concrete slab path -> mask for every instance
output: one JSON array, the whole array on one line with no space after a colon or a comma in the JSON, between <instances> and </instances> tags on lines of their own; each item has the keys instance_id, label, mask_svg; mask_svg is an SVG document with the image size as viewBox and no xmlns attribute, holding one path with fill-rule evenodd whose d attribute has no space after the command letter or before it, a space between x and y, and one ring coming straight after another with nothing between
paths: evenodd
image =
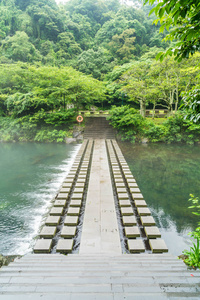
<instances>
[{"instance_id":1,"label":"concrete slab path","mask_svg":"<svg viewBox=\"0 0 200 300\"><path fill-rule=\"evenodd\" d=\"M95 140L92 161L87 197L85 211L80 248L79 253L82 254L120 254L122 253L120 241L119 231L118 227L112 186L108 162L105 140Z\"/></svg>"}]
</instances>

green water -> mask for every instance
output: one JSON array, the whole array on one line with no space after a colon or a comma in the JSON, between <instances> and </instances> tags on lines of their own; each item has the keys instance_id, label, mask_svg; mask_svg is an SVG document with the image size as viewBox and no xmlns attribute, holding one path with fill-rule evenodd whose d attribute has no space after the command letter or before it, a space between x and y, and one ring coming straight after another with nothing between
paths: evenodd
<instances>
[{"instance_id":1,"label":"green water","mask_svg":"<svg viewBox=\"0 0 200 300\"><path fill-rule=\"evenodd\" d=\"M39 144L29 143L21 143L6 144L0 143L0 253L5 255L12 254L24 254L30 251L35 243L34 239L37 235L40 227L45 218L51 204L51 201L58 190L63 180L70 168L73 160L80 145Z\"/></svg>"},{"instance_id":2,"label":"green water","mask_svg":"<svg viewBox=\"0 0 200 300\"><path fill-rule=\"evenodd\" d=\"M30 252L35 243L34 239L37 235L49 209L52 205L52 200L69 170L80 145L37 144L31 143L18 144L20 143L6 144L0 143L0 253L5 255L12 254L24 254ZM190 242L190 238L187 234L190 230L194 229L198 221L198 217L192 215L188 207L188 199L190 193L200 196L200 146L152 145L133 145L121 142L120 146L153 215L171 254L180 255L183 249L189 249Z\"/></svg>"},{"instance_id":3,"label":"green water","mask_svg":"<svg viewBox=\"0 0 200 300\"><path fill-rule=\"evenodd\" d=\"M127 143L121 143L120 147L128 163L131 170L135 177L141 191L152 213L166 243L171 253L177 255L181 254L183 249L189 249L190 243L190 238L187 233L195 228L200 218L192 214L188 207L190 204L188 201L190 192L200 197L200 146L174 145L134 145Z\"/></svg>"}]
</instances>

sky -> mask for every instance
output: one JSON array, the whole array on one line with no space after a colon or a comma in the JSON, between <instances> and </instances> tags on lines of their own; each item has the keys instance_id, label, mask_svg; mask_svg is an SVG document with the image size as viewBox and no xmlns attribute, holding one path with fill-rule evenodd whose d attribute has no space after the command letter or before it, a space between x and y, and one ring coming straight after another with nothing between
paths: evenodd
<instances>
[{"instance_id":1,"label":"sky","mask_svg":"<svg viewBox=\"0 0 200 300\"><path fill-rule=\"evenodd\" d=\"M55 0L57 4L60 3L65 3L70 0Z\"/></svg>"}]
</instances>

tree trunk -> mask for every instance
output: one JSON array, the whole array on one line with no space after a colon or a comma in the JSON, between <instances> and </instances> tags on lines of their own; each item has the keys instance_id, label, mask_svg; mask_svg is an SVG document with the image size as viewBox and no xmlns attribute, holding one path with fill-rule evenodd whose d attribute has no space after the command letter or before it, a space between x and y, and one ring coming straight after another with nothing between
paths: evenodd
<instances>
[{"instance_id":1,"label":"tree trunk","mask_svg":"<svg viewBox=\"0 0 200 300\"><path fill-rule=\"evenodd\" d=\"M140 100L140 113L144 118L145 116L146 110L146 106L145 101L141 100Z\"/></svg>"},{"instance_id":2,"label":"tree trunk","mask_svg":"<svg viewBox=\"0 0 200 300\"><path fill-rule=\"evenodd\" d=\"M155 111L156 103L155 101L153 104L153 113L152 117L154 120L155 115Z\"/></svg>"}]
</instances>

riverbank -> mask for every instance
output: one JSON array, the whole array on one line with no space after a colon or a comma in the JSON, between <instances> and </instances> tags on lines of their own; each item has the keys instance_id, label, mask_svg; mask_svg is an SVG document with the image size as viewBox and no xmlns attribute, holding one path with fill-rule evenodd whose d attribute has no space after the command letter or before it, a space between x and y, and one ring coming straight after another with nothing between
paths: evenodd
<instances>
[{"instance_id":1,"label":"riverbank","mask_svg":"<svg viewBox=\"0 0 200 300\"><path fill-rule=\"evenodd\" d=\"M4 266L8 266L9 264L9 263L13 262L16 258L20 258L23 256L16 255L2 256L4 255L0 254L0 268Z\"/></svg>"}]
</instances>

